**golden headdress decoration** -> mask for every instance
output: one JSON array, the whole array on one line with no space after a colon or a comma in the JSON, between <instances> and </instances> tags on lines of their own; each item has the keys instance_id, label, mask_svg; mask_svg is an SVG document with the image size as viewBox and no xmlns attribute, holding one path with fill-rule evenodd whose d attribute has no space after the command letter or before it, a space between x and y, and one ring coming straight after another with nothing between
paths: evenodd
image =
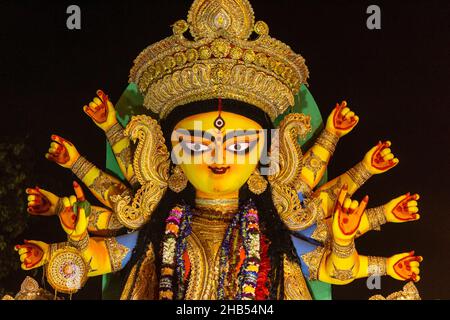
<instances>
[{"instance_id":1,"label":"golden headdress decoration","mask_svg":"<svg viewBox=\"0 0 450 320\"><path fill-rule=\"evenodd\" d=\"M293 52L289 46L269 36L269 29L266 23L262 21L255 22L252 8L248 0L195 0L190 9L187 20L179 20L173 26L173 35L146 48L136 59L130 73L129 81L137 84L144 98L144 106L164 118L176 107L192 102L222 97L245 102L257 106L268 114L273 120L290 106L294 106L294 96L298 91L301 84L306 83L308 71L302 56ZM188 29L194 40L192 41L183 36ZM249 39L254 31L259 36L254 40Z\"/></svg>"}]
</instances>

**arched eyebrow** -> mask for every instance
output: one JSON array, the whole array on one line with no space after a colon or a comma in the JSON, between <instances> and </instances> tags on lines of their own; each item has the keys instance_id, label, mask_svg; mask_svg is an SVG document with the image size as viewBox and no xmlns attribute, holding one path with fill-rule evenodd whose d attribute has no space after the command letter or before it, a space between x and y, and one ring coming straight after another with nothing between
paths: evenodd
<instances>
[{"instance_id":1,"label":"arched eyebrow","mask_svg":"<svg viewBox=\"0 0 450 320\"><path fill-rule=\"evenodd\" d=\"M225 136L224 141L226 141L233 138L245 136L252 136L257 135L259 138L260 130L256 130L250 129L252 130L234 130L227 132Z\"/></svg>"},{"instance_id":2,"label":"arched eyebrow","mask_svg":"<svg viewBox=\"0 0 450 320\"><path fill-rule=\"evenodd\" d=\"M199 138L205 139L210 141L213 142L215 141L215 137L212 133L207 131L193 130L182 129L178 129L174 131L179 135L177 136L184 135L189 135L190 137ZM175 141L177 140L179 139L175 139Z\"/></svg>"}]
</instances>

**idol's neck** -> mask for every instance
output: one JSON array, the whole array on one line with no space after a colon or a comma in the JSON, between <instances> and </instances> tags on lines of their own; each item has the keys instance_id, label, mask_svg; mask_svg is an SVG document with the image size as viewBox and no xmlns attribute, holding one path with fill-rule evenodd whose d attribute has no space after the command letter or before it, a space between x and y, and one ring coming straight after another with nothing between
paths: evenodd
<instances>
[{"instance_id":1,"label":"idol's neck","mask_svg":"<svg viewBox=\"0 0 450 320\"><path fill-rule=\"evenodd\" d=\"M238 211L239 203L238 192L231 193L218 195L219 194L209 194L196 190L195 206L197 210L204 211L215 211L221 213L234 213Z\"/></svg>"}]
</instances>

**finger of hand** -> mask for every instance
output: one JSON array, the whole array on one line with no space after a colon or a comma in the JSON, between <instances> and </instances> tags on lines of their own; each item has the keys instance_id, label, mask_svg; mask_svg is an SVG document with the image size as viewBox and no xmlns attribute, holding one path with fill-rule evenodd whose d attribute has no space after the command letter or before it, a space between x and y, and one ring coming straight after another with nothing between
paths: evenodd
<instances>
[{"instance_id":1,"label":"finger of hand","mask_svg":"<svg viewBox=\"0 0 450 320\"><path fill-rule=\"evenodd\" d=\"M420 195L419 194L415 194L412 196L414 200L419 200L420 199Z\"/></svg>"},{"instance_id":2,"label":"finger of hand","mask_svg":"<svg viewBox=\"0 0 450 320\"><path fill-rule=\"evenodd\" d=\"M77 198L73 195L72 194L69 198L70 204L72 207L75 203L76 201L77 203Z\"/></svg>"},{"instance_id":3,"label":"finger of hand","mask_svg":"<svg viewBox=\"0 0 450 320\"><path fill-rule=\"evenodd\" d=\"M345 108L344 107L340 113L344 118L349 111L350 113L350 109L346 107Z\"/></svg>"},{"instance_id":4,"label":"finger of hand","mask_svg":"<svg viewBox=\"0 0 450 320\"><path fill-rule=\"evenodd\" d=\"M35 195L30 195L27 197L27 201L29 202L33 201L38 197Z\"/></svg>"},{"instance_id":5,"label":"finger of hand","mask_svg":"<svg viewBox=\"0 0 450 320\"><path fill-rule=\"evenodd\" d=\"M63 201L63 204L65 208L70 208L71 206L70 201L68 197L64 197L62 201Z\"/></svg>"},{"instance_id":6,"label":"finger of hand","mask_svg":"<svg viewBox=\"0 0 450 320\"><path fill-rule=\"evenodd\" d=\"M93 100L94 103L98 106L102 105L103 102L97 97L96 96Z\"/></svg>"},{"instance_id":7,"label":"finger of hand","mask_svg":"<svg viewBox=\"0 0 450 320\"><path fill-rule=\"evenodd\" d=\"M93 111L89 106L85 105L83 108L83 110L88 116L93 117L95 112L94 113L94 109Z\"/></svg>"},{"instance_id":8,"label":"finger of hand","mask_svg":"<svg viewBox=\"0 0 450 320\"><path fill-rule=\"evenodd\" d=\"M45 155L46 159L51 160L49 161L57 162L57 157L56 157L53 155L49 153L46 153Z\"/></svg>"},{"instance_id":9,"label":"finger of hand","mask_svg":"<svg viewBox=\"0 0 450 320\"><path fill-rule=\"evenodd\" d=\"M73 181L73 186L75 193L76 197L78 200L79 201L85 201L85 198L84 193L80 185L75 181Z\"/></svg>"},{"instance_id":10,"label":"finger of hand","mask_svg":"<svg viewBox=\"0 0 450 320\"><path fill-rule=\"evenodd\" d=\"M394 155L391 153L389 154L388 154L384 156L383 155L383 160L386 161L392 160L394 159Z\"/></svg>"},{"instance_id":11,"label":"finger of hand","mask_svg":"<svg viewBox=\"0 0 450 320\"><path fill-rule=\"evenodd\" d=\"M44 196L48 198L51 198L53 195L53 197L57 197L56 195L44 189L42 189L38 188L38 191Z\"/></svg>"},{"instance_id":12,"label":"finger of hand","mask_svg":"<svg viewBox=\"0 0 450 320\"><path fill-rule=\"evenodd\" d=\"M87 221L84 208L79 208L78 213L78 220L76 225L75 230L77 234L81 234L86 230L87 222Z\"/></svg>"},{"instance_id":13,"label":"finger of hand","mask_svg":"<svg viewBox=\"0 0 450 320\"><path fill-rule=\"evenodd\" d=\"M369 199L368 195L366 195L362 200L359 205L357 213L358 215L362 215L363 214L365 209L366 209Z\"/></svg>"},{"instance_id":14,"label":"finger of hand","mask_svg":"<svg viewBox=\"0 0 450 320\"><path fill-rule=\"evenodd\" d=\"M410 201L408 201L407 206L408 207L416 207L418 206L418 202L414 200Z\"/></svg>"},{"instance_id":15,"label":"finger of hand","mask_svg":"<svg viewBox=\"0 0 450 320\"><path fill-rule=\"evenodd\" d=\"M101 90L99 88L96 93L100 99L104 102L108 100L108 96Z\"/></svg>"},{"instance_id":16,"label":"finger of hand","mask_svg":"<svg viewBox=\"0 0 450 320\"><path fill-rule=\"evenodd\" d=\"M343 205L344 212L347 212L352 202L350 198L346 198Z\"/></svg>"},{"instance_id":17,"label":"finger of hand","mask_svg":"<svg viewBox=\"0 0 450 320\"><path fill-rule=\"evenodd\" d=\"M380 154L382 157L391 153L392 153L390 148L384 148L386 149L382 149L382 152L381 150Z\"/></svg>"},{"instance_id":18,"label":"finger of hand","mask_svg":"<svg viewBox=\"0 0 450 320\"><path fill-rule=\"evenodd\" d=\"M90 102L89 105L89 107L93 109L94 110L98 109L97 108L97 106L94 102Z\"/></svg>"},{"instance_id":19,"label":"finger of hand","mask_svg":"<svg viewBox=\"0 0 450 320\"><path fill-rule=\"evenodd\" d=\"M358 207L358 201L354 200L353 200L350 205L350 208L352 212Z\"/></svg>"},{"instance_id":20,"label":"finger of hand","mask_svg":"<svg viewBox=\"0 0 450 320\"><path fill-rule=\"evenodd\" d=\"M355 113L353 111L349 111L351 112L348 112L345 116L346 119L350 119L355 116Z\"/></svg>"},{"instance_id":21,"label":"finger of hand","mask_svg":"<svg viewBox=\"0 0 450 320\"><path fill-rule=\"evenodd\" d=\"M42 205L42 201L39 200L41 199L36 199L38 200L28 202L28 206L30 207L34 207Z\"/></svg>"},{"instance_id":22,"label":"finger of hand","mask_svg":"<svg viewBox=\"0 0 450 320\"><path fill-rule=\"evenodd\" d=\"M18 251L18 254L21 255L28 253L30 250L28 246L24 247L26 246L21 246Z\"/></svg>"},{"instance_id":23,"label":"finger of hand","mask_svg":"<svg viewBox=\"0 0 450 320\"><path fill-rule=\"evenodd\" d=\"M26 190L25 190L28 195L38 195L40 194L39 191L33 188L26 188Z\"/></svg>"}]
</instances>

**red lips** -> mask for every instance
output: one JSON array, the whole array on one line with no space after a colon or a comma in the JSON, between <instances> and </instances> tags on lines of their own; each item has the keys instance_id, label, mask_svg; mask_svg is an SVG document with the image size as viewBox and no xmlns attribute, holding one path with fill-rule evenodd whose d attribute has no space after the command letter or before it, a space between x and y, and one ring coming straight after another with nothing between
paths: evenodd
<instances>
[{"instance_id":1,"label":"red lips","mask_svg":"<svg viewBox=\"0 0 450 320\"><path fill-rule=\"evenodd\" d=\"M230 168L229 166L225 167L214 167L208 166L209 169L215 174L223 174Z\"/></svg>"}]
</instances>

